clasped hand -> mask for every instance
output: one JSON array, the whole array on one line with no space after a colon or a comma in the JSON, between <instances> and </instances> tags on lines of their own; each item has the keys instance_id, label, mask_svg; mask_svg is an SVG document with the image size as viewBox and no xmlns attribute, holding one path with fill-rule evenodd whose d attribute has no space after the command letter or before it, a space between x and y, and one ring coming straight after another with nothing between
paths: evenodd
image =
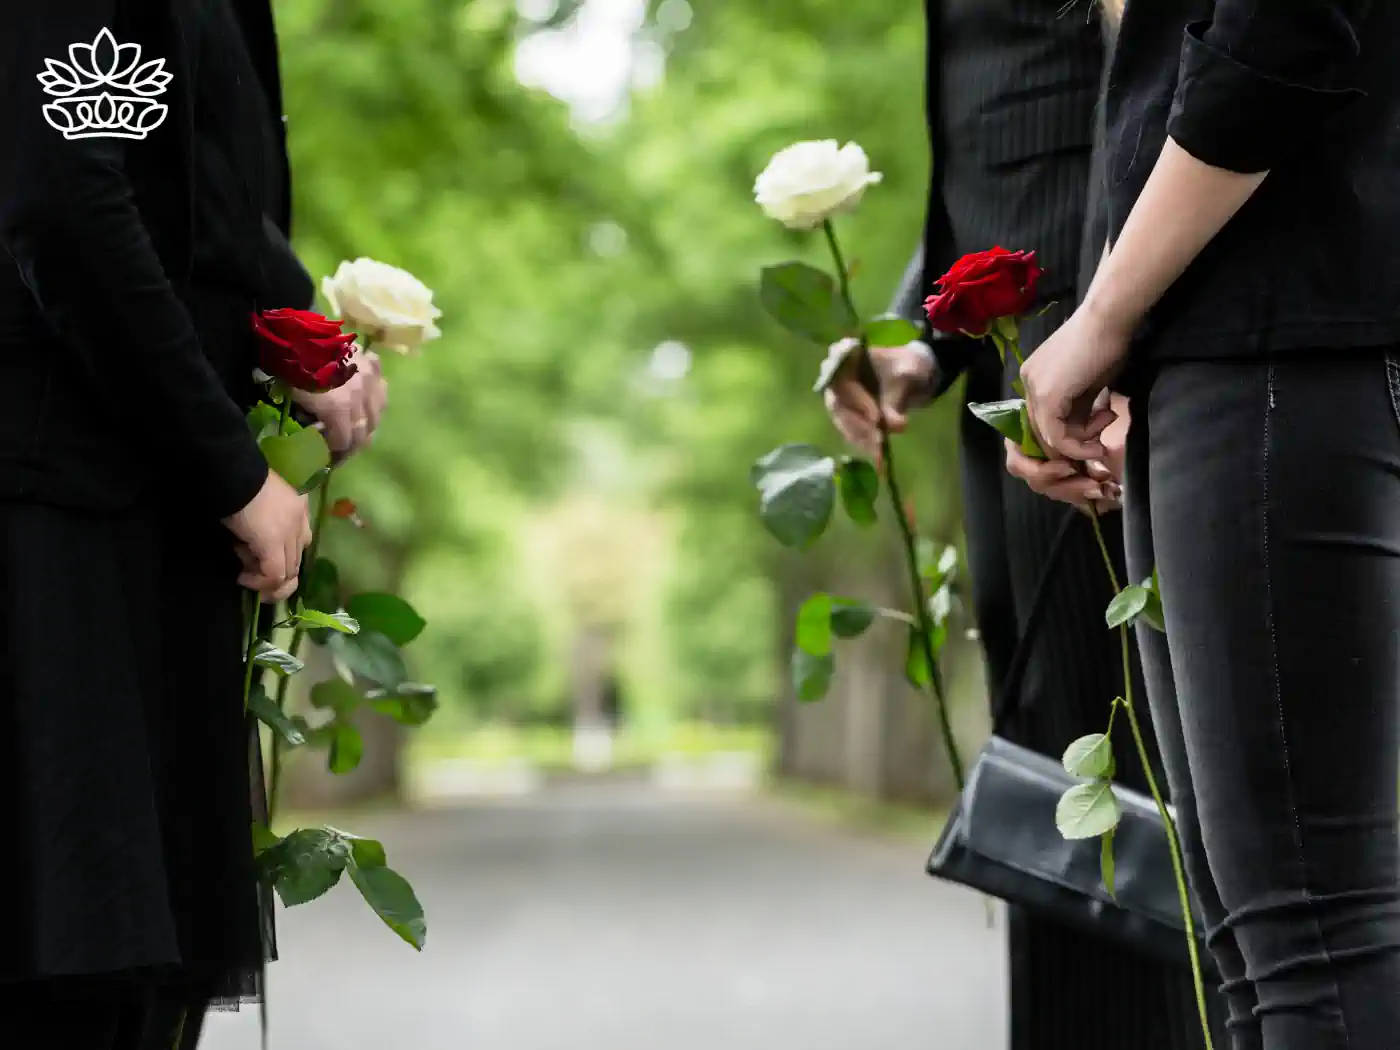
<instances>
[{"instance_id":1,"label":"clasped hand","mask_svg":"<svg viewBox=\"0 0 1400 1050\"><path fill-rule=\"evenodd\" d=\"M1129 344L1130 331L1110 324L1091 310L1081 307L1027 359L1020 371L1032 427L1048 459L1038 460L1025 455L1011 440L1006 442L1006 469L1043 496L1081 506L1092 506L1101 513L1121 506L1121 484L1125 443L1130 422L1127 399L1106 389L1120 369Z\"/></svg>"},{"instance_id":2,"label":"clasped hand","mask_svg":"<svg viewBox=\"0 0 1400 1050\"><path fill-rule=\"evenodd\" d=\"M224 522L236 537L235 549L243 568L238 580L240 585L259 594L265 602L281 601L293 595L298 587L301 558L312 537L307 497L298 493L279 476L270 470L261 490L247 506ZM377 355L360 350L355 359L360 369L341 387L322 393L295 392L294 401L316 417L316 426L323 431L333 453L342 460L370 444L387 402L387 387Z\"/></svg>"}]
</instances>

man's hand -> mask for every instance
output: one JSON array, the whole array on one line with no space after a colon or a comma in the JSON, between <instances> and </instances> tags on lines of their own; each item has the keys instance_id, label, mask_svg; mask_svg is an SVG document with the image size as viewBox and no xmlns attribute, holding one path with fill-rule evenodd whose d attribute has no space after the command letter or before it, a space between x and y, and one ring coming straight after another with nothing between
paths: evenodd
<instances>
[{"instance_id":1,"label":"man's hand","mask_svg":"<svg viewBox=\"0 0 1400 1050\"><path fill-rule=\"evenodd\" d=\"M238 579L240 585L260 593L265 601L281 600L291 595L297 586L302 553L310 542L312 534L305 496L299 494L273 471L269 471L262 488L249 504L223 522L240 542L235 546L244 568Z\"/></svg>"},{"instance_id":2,"label":"man's hand","mask_svg":"<svg viewBox=\"0 0 1400 1050\"><path fill-rule=\"evenodd\" d=\"M322 393L294 392L294 401L315 416L332 451L342 457L348 456L370 444L387 402L387 381L383 378L378 354L360 350L353 359L359 366L355 375L341 387Z\"/></svg>"},{"instance_id":3,"label":"man's hand","mask_svg":"<svg viewBox=\"0 0 1400 1050\"><path fill-rule=\"evenodd\" d=\"M860 383L855 355L848 359L824 394L827 409L837 429L848 442L876 460L879 456L879 422L882 411L887 428L892 432L901 432L907 425L907 412L927 401L936 376L936 365L931 349L921 341L897 347L871 347L868 351L879 383L880 405ZM847 339L831 346L830 353L845 352L852 348L856 341Z\"/></svg>"}]
</instances>

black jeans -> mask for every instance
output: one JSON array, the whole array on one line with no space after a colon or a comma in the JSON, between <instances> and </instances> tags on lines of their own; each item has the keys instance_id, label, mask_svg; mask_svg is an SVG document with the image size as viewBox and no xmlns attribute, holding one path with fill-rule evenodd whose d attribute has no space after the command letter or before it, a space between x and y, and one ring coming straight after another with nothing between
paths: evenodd
<instances>
[{"instance_id":1,"label":"black jeans","mask_svg":"<svg viewBox=\"0 0 1400 1050\"><path fill-rule=\"evenodd\" d=\"M1130 578L1143 580L1157 561L1168 632L1139 628L1153 719L1184 839L1191 882L1201 904L1229 1003L1235 1050L1391 1050L1400 1045L1400 866L1397 855L1397 773L1400 737L1400 377L1396 354L1334 352L1276 361L1176 363L1164 366L1134 408L1125 487Z\"/></svg>"}]
</instances>

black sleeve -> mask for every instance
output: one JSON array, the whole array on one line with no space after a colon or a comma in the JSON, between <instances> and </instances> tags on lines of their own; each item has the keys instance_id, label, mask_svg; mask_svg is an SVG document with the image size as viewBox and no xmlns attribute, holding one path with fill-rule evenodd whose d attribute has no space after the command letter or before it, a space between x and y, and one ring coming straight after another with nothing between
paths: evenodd
<instances>
[{"instance_id":1,"label":"black sleeve","mask_svg":"<svg viewBox=\"0 0 1400 1050\"><path fill-rule=\"evenodd\" d=\"M45 120L43 106L53 101L37 79L48 57L67 61L70 44L95 41L104 27L114 25L116 0L65 0L61 3L0 4L0 244L14 259L44 315L82 367L116 399L145 407L127 413L156 456L162 447L179 449L190 469L180 483L193 485L208 512L221 519L242 508L254 497L267 477L267 465L246 425L243 412L224 389L202 349L190 315L172 287L137 208L124 165L131 150L168 148L158 141L93 138L68 140ZM191 87L172 83L165 94Z\"/></svg>"},{"instance_id":2,"label":"black sleeve","mask_svg":"<svg viewBox=\"0 0 1400 1050\"><path fill-rule=\"evenodd\" d=\"M270 217L265 217L263 222L264 232L264 249L262 283L259 293L259 305L263 308L284 308L311 309L314 305L316 289L314 281L293 249L287 237Z\"/></svg>"},{"instance_id":3,"label":"black sleeve","mask_svg":"<svg viewBox=\"0 0 1400 1050\"><path fill-rule=\"evenodd\" d=\"M923 304L930 292L934 276L926 273L924 248L921 244L908 264L889 308L889 313L898 315L918 325L921 331L920 337L932 350L936 365L935 385L930 392L930 399L939 397L952 386L978 348L978 342L965 336L944 334L931 329Z\"/></svg>"},{"instance_id":4,"label":"black sleeve","mask_svg":"<svg viewBox=\"0 0 1400 1050\"><path fill-rule=\"evenodd\" d=\"M1211 20L1187 25L1181 52L1177 88L1168 126L1169 135L1186 151L1207 164L1244 174L1271 170L1308 139L1309 134L1362 93L1356 87L1363 24L1376 0L1218 0Z\"/></svg>"}]
</instances>

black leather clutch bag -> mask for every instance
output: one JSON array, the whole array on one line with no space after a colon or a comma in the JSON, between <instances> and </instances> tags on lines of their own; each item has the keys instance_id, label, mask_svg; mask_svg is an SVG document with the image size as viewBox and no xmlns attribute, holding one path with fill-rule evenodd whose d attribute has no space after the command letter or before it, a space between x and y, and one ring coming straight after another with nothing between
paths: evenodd
<instances>
[{"instance_id":1,"label":"black leather clutch bag","mask_svg":"<svg viewBox=\"0 0 1400 1050\"><path fill-rule=\"evenodd\" d=\"M931 875L972 888L1045 917L1185 966L1190 962L1164 824L1151 797L1114 785L1123 815L1114 835L1115 895L1111 897L1102 882L1099 839L1065 840L1054 823L1056 805L1062 793L1077 782L1054 759L994 736L972 766L966 787L930 857L927 869ZM1196 930L1204 929L1197 912Z\"/></svg>"},{"instance_id":2,"label":"black leather clutch bag","mask_svg":"<svg viewBox=\"0 0 1400 1050\"><path fill-rule=\"evenodd\" d=\"M964 790L927 863L928 874L972 888L1041 916L1186 967L1190 960L1164 823L1151 796L1113 785L1122 809L1122 819L1114 834L1115 894L1110 895L1102 880L1100 839L1064 840L1056 825L1055 811L1060 796L1078 781L1055 759L1006 740L998 731L1013 710L1025 659L1043 605L1044 589L1079 511L1070 510L1056 538L1028 617L1027 628L998 703L995 733L972 766ZM1211 966L1210 954L1202 951L1202 965ZM1198 936L1204 928L1196 912Z\"/></svg>"}]
</instances>

